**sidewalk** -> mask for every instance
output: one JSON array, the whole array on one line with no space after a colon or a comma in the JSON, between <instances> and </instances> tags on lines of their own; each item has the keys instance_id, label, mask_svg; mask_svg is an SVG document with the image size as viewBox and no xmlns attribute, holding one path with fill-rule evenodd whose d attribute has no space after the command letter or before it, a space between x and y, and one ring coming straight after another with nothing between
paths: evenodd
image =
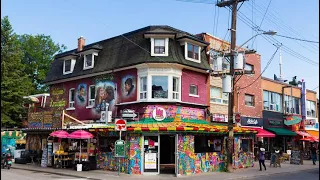
<instances>
[{"instance_id":1,"label":"sidewalk","mask_svg":"<svg viewBox=\"0 0 320 180\"><path fill-rule=\"evenodd\" d=\"M259 171L259 164L255 161L255 167L241 170L237 170L232 173L215 172L209 173L204 173L195 175L187 176L178 176L183 179L198 180L206 180L225 179L229 180L236 179L247 179L262 176L268 176L276 174L284 173L288 173L308 170L315 169L319 169L319 160L316 166L312 164L312 161L304 161L304 165L295 165L289 164L289 162L281 164L281 168L277 168L269 167L270 161L266 161L267 171ZM121 173L119 178L117 172L98 170L86 171L78 172L74 170L68 169L55 169L50 167L44 168L39 166L19 164L13 164L12 169L20 169L39 172L68 176L78 178L84 178L94 180L118 180L121 178L122 180L129 179L152 179L157 180L178 179L172 175L137 175L130 175Z\"/></svg>"}]
</instances>

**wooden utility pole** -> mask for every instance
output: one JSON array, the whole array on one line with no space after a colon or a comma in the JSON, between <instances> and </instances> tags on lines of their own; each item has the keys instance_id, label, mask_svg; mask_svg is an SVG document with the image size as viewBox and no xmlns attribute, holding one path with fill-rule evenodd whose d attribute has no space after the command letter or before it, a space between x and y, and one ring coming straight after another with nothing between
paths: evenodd
<instances>
[{"instance_id":1,"label":"wooden utility pole","mask_svg":"<svg viewBox=\"0 0 320 180\"><path fill-rule=\"evenodd\" d=\"M234 148L233 150L234 138L233 118L234 114L233 112L234 104L234 84L235 76L234 65L234 61L236 49L236 33L237 13L237 6L239 2L246 1L244 0L231 0L227 1L222 1L217 3L217 6L220 7L231 6L232 8L232 13L231 34L231 48L230 65L230 69L229 74L232 76L231 83L232 92L229 95L228 117L228 133L227 148L227 152L228 172L232 171L232 159Z\"/></svg>"}]
</instances>

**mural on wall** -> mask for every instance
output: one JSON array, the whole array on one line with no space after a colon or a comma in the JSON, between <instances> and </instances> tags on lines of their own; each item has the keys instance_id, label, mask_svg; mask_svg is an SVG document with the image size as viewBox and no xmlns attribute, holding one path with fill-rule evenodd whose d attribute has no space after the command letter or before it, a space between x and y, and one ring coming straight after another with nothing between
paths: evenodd
<instances>
[{"instance_id":1,"label":"mural on wall","mask_svg":"<svg viewBox=\"0 0 320 180\"><path fill-rule=\"evenodd\" d=\"M243 152L240 147L241 139L240 137L235 137L234 140L234 151L232 163L233 169L238 169L252 167L254 166L254 156L252 152Z\"/></svg>"},{"instance_id":2,"label":"mural on wall","mask_svg":"<svg viewBox=\"0 0 320 180\"><path fill-rule=\"evenodd\" d=\"M223 155L220 153L215 152L201 153L194 153L194 136L192 135L179 135L178 138L178 150L179 154L178 165L178 171L180 175L184 175L183 174L187 175L200 173L207 172L211 172L224 171L225 163L223 160Z\"/></svg>"},{"instance_id":3,"label":"mural on wall","mask_svg":"<svg viewBox=\"0 0 320 180\"><path fill-rule=\"evenodd\" d=\"M83 107L87 105L87 84L83 83L82 83L78 85L76 95L76 106Z\"/></svg>"},{"instance_id":4,"label":"mural on wall","mask_svg":"<svg viewBox=\"0 0 320 180\"><path fill-rule=\"evenodd\" d=\"M154 109L158 108L162 108L165 109L166 113L166 118L165 120L169 121L174 119L175 118L178 111L179 110L180 111L180 115L182 120L205 120L205 110L203 109L194 108L184 107L169 105L148 105L147 108L145 108L144 112L141 118L148 119L153 119L153 113Z\"/></svg>"},{"instance_id":5,"label":"mural on wall","mask_svg":"<svg viewBox=\"0 0 320 180\"><path fill-rule=\"evenodd\" d=\"M59 86L55 86L55 87L50 88L50 107L64 107L66 104L65 92L64 88Z\"/></svg>"},{"instance_id":6,"label":"mural on wall","mask_svg":"<svg viewBox=\"0 0 320 180\"><path fill-rule=\"evenodd\" d=\"M136 96L136 78L134 76L128 75L124 77L123 77L121 81L122 99L126 99L132 97L132 96Z\"/></svg>"},{"instance_id":7,"label":"mural on wall","mask_svg":"<svg viewBox=\"0 0 320 180\"><path fill-rule=\"evenodd\" d=\"M116 84L111 81L101 81L96 84L96 92L95 103L95 107L94 107L97 113L99 113L102 111L113 111L115 107L116 99Z\"/></svg>"},{"instance_id":8,"label":"mural on wall","mask_svg":"<svg viewBox=\"0 0 320 180\"><path fill-rule=\"evenodd\" d=\"M141 155L142 139L140 135L130 135L129 140L129 155L128 170L128 174L141 174L142 169L141 160Z\"/></svg>"}]
</instances>

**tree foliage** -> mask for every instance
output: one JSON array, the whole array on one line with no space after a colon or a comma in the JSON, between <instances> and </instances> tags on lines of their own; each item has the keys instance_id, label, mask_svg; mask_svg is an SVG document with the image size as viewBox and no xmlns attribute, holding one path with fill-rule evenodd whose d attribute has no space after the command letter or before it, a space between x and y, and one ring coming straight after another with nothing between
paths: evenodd
<instances>
[{"instance_id":1,"label":"tree foliage","mask_svg":"<svg viewBox=\"0 0 320 180\"><path fill-rule=\"evenodd\" d=\"M28 95L32 88L32 84L30 78L24 73L25 67L21 61L23 55L20 44L18 40L18 36L14 33L11 25L7 16L1 20L1 125L9 127L19 125L20 121L20 114L24 112L23 103L23 96Z\"/></svg>"}]
</instances>

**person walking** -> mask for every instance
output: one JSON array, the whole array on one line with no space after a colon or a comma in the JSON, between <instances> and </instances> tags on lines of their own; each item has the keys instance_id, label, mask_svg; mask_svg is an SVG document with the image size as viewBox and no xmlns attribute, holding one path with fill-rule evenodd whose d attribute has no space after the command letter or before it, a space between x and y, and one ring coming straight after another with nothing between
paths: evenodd
<instances>
[{"instance_id":1,"label":"person walking","mask_svg":"<svg viewBox=\"0 0 320 180\"><path fill-rule=\"evenodd\" d=\"M313 145L310 150L311 152L311 156L313 163L313 165L316 165L317 155L317 150L314 144Z\"/></svg>"},{"instance_id":2,"label":"person walking","mask_svg":"<svg viewBox=\"0 0 320 180\"><path fill-rule=\"evenodd\" d=\"M262 170L261 163L266 171L265 160L265 149L264 148L260 148L260 150L258 154L259 156L259 164L260 170L258 171L262 171Z\"/></svg>"}]
</instances>

